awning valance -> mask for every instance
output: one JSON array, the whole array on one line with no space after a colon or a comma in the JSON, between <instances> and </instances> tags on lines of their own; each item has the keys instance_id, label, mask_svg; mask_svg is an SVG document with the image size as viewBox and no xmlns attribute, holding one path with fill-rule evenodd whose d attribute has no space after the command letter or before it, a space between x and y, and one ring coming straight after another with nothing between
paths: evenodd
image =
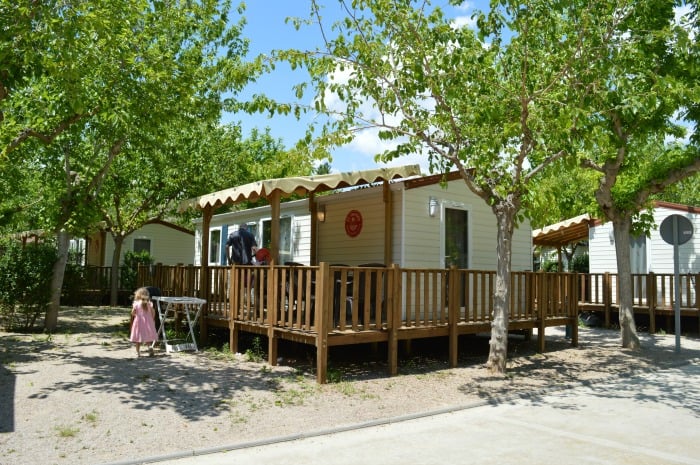
<instances>
[{"instance_id":1,"label":"awning valance","mask_svg":"<svg viewBox=\"0 0 700 465\"><path fill-rule=\"evenodd\" d=\"M532 231L533 245L559 247L572 243L588 239L589 228L593 221L589 214L579 215L579 216Z\"/></svg>"},{"instance_id":2,"label":"awning valance","mask_svg":"<svg viewBox=\"0 0 700 465\"><path fill-rule=\"evenodd\" d=\"M281 198L294 194L305 195L313 193L395 179L406 178L420 175L420 165L404 165L406 166L380 168L368 170L339 173L271 179L258 181L208 194L184 201L180 205L180 212L191 208L198 209L203 209L207 207L218 207L229 204L233 204L244 201L255 201L262 198L269 198L274 193L279 193Z\"/></svg>"}]
</instances>

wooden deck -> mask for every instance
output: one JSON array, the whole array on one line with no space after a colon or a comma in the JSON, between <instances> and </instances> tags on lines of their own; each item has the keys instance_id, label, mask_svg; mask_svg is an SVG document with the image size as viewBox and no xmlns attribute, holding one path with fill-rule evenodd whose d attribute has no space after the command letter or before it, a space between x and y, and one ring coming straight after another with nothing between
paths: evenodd
<instances>
[{"instance_id":1,"label":"wooden deck","mask_svg":"<svg viewBox=\"0 0 700 465\"><path fill-rule=\"evenodd\" d=\"M322 264L318 266L270 266L208 267L204 277L200 268L191 266L159 266L139 269L138 284L159 287L164 295L204 297L208 302L200 326L201 337L206 340L209 326L229 329L231 351L238 351L238 339L241 331L267 336L269 364L277 364L277 342L281 339L316 346L317 376L320 384L326 381L329 346L382 342L387 343L390 374L397 374L399 342L431 337L445 337L449 345L449 364L454 367L457 363L459 335L490 332L496 272L458 269L416 269L376 266L347 267ZM538 349L543 352L545 327L570 325L573 346L577 344L578 312L599 311L608 327L618 308L619 297L616 273L585 274L514 272L511 277L511 298L509 316L509 330L538 331ZM633 275L634 313L649 316L650 332L655 332L658 316L671 325L674 313L674 276L666 274ZM680 275L680 310L682 316L696 319L700 333L700 274ZM208 292L200 292L202 281L207 283Z\"/></svg>"},{"instance_id":2,"label":"wooden deck","mask_svg":"<svg viewBox=\"0 0 700 465\"><path fill-rule=\"evenodd\" d=\"M648 316L650 333L657 332L657 319L666 319L666 331L672 331L673 324L675 297L675 276L671 274L649 274L632 274L633 296L633 309L635 314ZM605 327L611 326L612 316L619 311L619 293L616 273L593 273L591 274L579 274L579 283L580 294L579 311L592 311L599 312L603 315ZM680 290L679 307L682 317L696 318L697 325L693 330L700 333L700 274L680 274L679 279L679 286Z\"/></svg>"},{"instance_id":3,"label":"wooden deck","mask_svg":"<svg viewBox=\"0 0 700 465\"><path fill-rule=\"evenodd\" d=\"M326 383L329 348L333 346L383 342L387 344L390 375L398 374L398 342L433 337L445 337L449 345L449 364L457 366L459 335L490 332L496 272L453 269L415 269L375 266L348 267L323 264L316 266L264 266L210 267L204 281L197 267L157 267L155 273L139 272L139 284L159 287L164 295L199 296L208 301L200 326L201 336L206 339L209 326L229 328L231 351L237 351L241 331L266 336L268 341L268 362L276 365L278 340L286 340L316 346L317 382ZM578 278L576 274L515 272L511 276L511 298L509 316L509 330L530 332L537 327L539 351L545 351L545 327L570 325L573 346L577 344ZM200 293L200 282L208 282L209 292Z\"/></svg>"}]
</instances>

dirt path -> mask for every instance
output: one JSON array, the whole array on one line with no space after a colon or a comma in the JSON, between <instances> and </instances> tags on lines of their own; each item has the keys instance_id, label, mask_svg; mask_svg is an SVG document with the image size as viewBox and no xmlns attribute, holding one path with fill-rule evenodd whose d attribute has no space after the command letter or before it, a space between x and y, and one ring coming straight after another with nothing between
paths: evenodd
<instances>
[{"instance_id":1,"label":"dirt path","mask_svg":"<svg viewBox=\"0 0 700 465\"><path fill-rule=\"evenodd\" d=\"M59 332L51 337L0 332L0 464L95 464L129 460L281 436L501 398L514 395L532 395L545 389L673 364L700 357L700 341L695 338L683 338L681 355L674 354L674 336L641 334L644 350L637 354L619 349L617 332L581 328L579 348L571 348L560 329L547 329L547 353L535 353L536 340L511 339L508 377L491 378L482 366L488 352L488 337L473 337L460 344L462 348L458 368L447 367L446 343L431 352L419 343L414 343L414 355L401 355L399 377L388 377L385 353L380 349L376 354L357 347L332 352L330 373L334 382L320 386L316 384L309 351L281 347L282 365L275 367L250 361L244 354L228 355L212 351L165 354L158 350L155 357L136 359L127 337L128 309L87 308L62 310Z\"/></svg>"}]
</instances>

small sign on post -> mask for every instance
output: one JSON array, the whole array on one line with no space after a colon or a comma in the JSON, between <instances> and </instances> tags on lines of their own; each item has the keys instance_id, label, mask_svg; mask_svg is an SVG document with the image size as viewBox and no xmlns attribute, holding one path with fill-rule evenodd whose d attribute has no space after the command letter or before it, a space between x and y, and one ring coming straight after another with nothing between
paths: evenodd
<instances>
[{"instance_id":1,"label":"small sign on post","mask_svg":"<svg viewBox=\"0 0 700 465\"><path fill-rule=\"evenodd\" d=\"M689 219L677 214L669 216L663 220L660 226L660 233L663 240L667 243L673 245L674 251L674 290L675 294L674 303L675 329L675 340L676 344L675 349L676 353L680 353L680 294L679 271L679 255L678 246L684 244L692 238L693 232L693 225Z\"/></svg>"}]
</instances>

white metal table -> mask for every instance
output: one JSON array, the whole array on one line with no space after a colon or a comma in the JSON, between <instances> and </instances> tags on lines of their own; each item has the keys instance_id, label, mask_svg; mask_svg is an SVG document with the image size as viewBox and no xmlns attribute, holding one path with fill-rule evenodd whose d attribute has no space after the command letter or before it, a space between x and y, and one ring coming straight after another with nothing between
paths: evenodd
<instances>
[{"instance_id":1,"label":"white metal table","mask_svg":"<svg viewBox=\"0 0 700 465\"><path fill-rule=\"evenodd\" d=\"M158 332L166 348L166 353L188 350L198 351L196 340L194 334L194 327L199 318L204 304L206 304L206 300L193 297L177 297L155 296L151 298L156 302L156 307L160 320ZM166 332L166 322L169 317L174 318L178 312L184 313L186 318L189 331L189 336L184 341L172 340L168 343Z\"/></svg>"}]
</instances>

